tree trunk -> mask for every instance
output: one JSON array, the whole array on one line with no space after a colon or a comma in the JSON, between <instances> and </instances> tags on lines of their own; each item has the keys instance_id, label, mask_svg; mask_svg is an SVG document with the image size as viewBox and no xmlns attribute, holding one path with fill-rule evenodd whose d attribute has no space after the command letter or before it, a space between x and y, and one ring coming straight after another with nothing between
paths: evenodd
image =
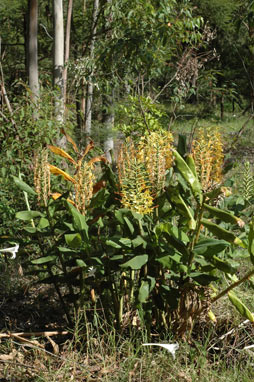
<instances>
[{"instance_id":1,"label":"tree trunk","mask_svg":"<svg viewBox=\"0 0 254 382\"><path fill-rule=\"evenodd\" d=\"M54 0L54 57L53 78L53 82L54 86L58 92L55 99L55 112L56 120L62 125L64 121L64 81L63 77L64 59L64 34L63 11L63 7L62 0Z\"/></svg>"},{"instance_id":2,"label":"tree trunk","mask_svg":"<svg viewBox=\"0 0 254 382\"><path fill-rule=\"evenodd\" d=\"M31 99L35 104L39 95L39 89L38 66L38 44L37 40L38 28L38 0L29 0L28 4L29 10L29 21L28 44L28 68L29 86L31 90Z\"/></svg>"},{"instance_id":3,"label":"tree trunk","mask_svg":"<svg viewBox=\"0 0 254 382\"><path fill-rule=\"evenodd\" d=\"M70 44L71 23L72 13L73 4L73 0L69 0L67 17L66 28L65 47L65 55L64 64L65 64L63 72L63 76L64 94L64 106L66 110L66 101L67 81L67 65L69 60Z\"/></svg>"},{"instance_id":4,"label":"tree trunk","mask_svg":"<svg viewBox=\"0 0 254 382\"><path fill-rule=\"evenodd\" d=\"M86 109L85 122L85 136L87 137L91 135L92 113L93 94L94 86L92 82L92 80L93 72L91 72L89 77L88 80L87 87L86 106L85 111ZM97 21L99 6L99 0L94 0L93 10L92 29L91 33L90 54L90 60L92 61L94 58L95 37L96 31Z\"/></svg>"},{"instance_id":5,"label":"tree trunk","mask_svg":"<svg viewBox=\"0 0 254 382\"><path fill-rule=\"evenodd\" d=\"M111 95L105 95L103 98L103 102L104 110L103 117L104 135L103 133L104 139L104 149L105 155L110 164L111 162L112 164L112 155L114 147L113 133L112 130L114 126L114 93L113 90Z\"/></svg>"},{"instance_id":6,"label":"tree trunk","mask_svg":"<svg viewBox=\"0 0 254 382\"><path fill-rule=\"evenodd\" d=\"M114 146L113 134L114 120L114 93L113 86L111 83L111 91L103 96L103 125L104 129L103 133L104 141L104 145L103 143L105 155L110 164L113 162L112 157ZM109 29L112 21L112 14L110 13L105 23L105 27ZM110 31L106 33L106 37L109 41L112 37L112 32ZM109 7L112 3L112 0L106 0ZM111 79L108 77L109 87L110 85Z\"/></svg>"}]
</instances>

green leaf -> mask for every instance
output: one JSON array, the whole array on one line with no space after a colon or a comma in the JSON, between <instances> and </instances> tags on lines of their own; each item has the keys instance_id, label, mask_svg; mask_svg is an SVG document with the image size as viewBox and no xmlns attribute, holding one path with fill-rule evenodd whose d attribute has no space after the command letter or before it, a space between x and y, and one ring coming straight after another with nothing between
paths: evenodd
<instances>
[{"instance_id":1,"label":"green leaf","mask_svg":"<svg viewBox=\"0 0 254 382\"><path fill-rule=\"evenodd\" d=\"M66 203L72 215L73 219L73 223L74 229L81 233L83 237L86 242L89 242L88 229L88 225L87 225L85 216L80 213L72 204L67 201L66 202Z\"/></svg>"},{"instance_id":2,"label":"green leaf","mask_svg":"<svg viewBox=\"0 0 254 382\"><path fill-rule=\"evenodd\" d=\"M212 238L203 238L205 239L201 239L195 246L194 249L194 253L198 255L201 255L205 257L210 257L215 254L217 254L221 252L231 245L228 242L224 240L220 240Z\"/></svg>"},{"instance_id":3,"label":"green leaf","mask_svg":"<svg viewBox=\"0 0 254 382\"><path fill-rule=\"evenodd\" d=\"M120 265L120 267L124 268L128 268L129 267L134 270L137 270L142 268L142 266L146 264L148 260L148 255L146 254L142 255L141 255L133 257L133 258L126 262Z\"/></svg>"},{"instance_id":4,"label":"green leaf","mask_svg":"<svg viewBox=\"0 0 254 382\"><path fill-rule=\"evenodd\" d=\"M27 226L23 228L25 229L24 230L29 233L32 234L36 233L37 231L37 229L35 227Z\"/></svg>"},{"instance_id":5,"label":"green leaf","mask_svg":"<svg viewBox=\"0 0 254 382\"><path fill-rule=\"evenodd\" d=\"M145 303L148 297L149 297L150 289L149 282L147 281L142 281L139 290L138 297L138 301L141 303Z\"/></svg>"},{"instance_id":6,"label":"green leaf","mask_svg":"<svg viewBox=\"0 0 254 382\"><path fill-rule=\"evenodd\" d=\"M162 234L166 239L170 245L184 256L186 261L189 257L189 251L187 247L184 242L176 237L173 232L171 223L162 223L158 225L157 225L155 229L155 233L157 237L157 238Z\"/></svg>"},{"instance_id":7,"label":"green leaf","mask_svg":"<svg viewBox=\"0 0 254 382\"><path fill-rule=\"evenodd\" d=\"M172 260L170 255L165 255L167 256L162 256L156 259L156 261L163 265L163 267L168 268L170 268L172 264ZM180 254L179 257L180 259Z\"/></svg>"},{"instance_id":8,"label":"green leaf","mask_svg":"<svg viewBox=\"0 0 254 382\"><path fill-rule=\"evenodd\" d=\"M168 187L167 192L167 196L170 202L175 204L182 213L182 214L188 218L188 225L190 229L194 230L196 227L196 222L193 216L193 214L191 210L187 205L177 190L173 187Z\"/></svg>"},{"instance_id":9,"label":"green leaf","mask_svg":"<svg viewBox=\"0 0 254 382\"><path fill-rule=\"evenodd\" d=\"M26 221L28 220L32 220L34 218L39 217L43 217L43 214L41 212L37 211L20 211L16 213L16 218L22 220Z\"/></svg>"},{"instance_id":10,"label":"green leaf","mask_svg":"<svg viewBox=\"0 0 254 382\"><path fill-rule=\"evenodd\" d=\"M81 259L76 259L76 262L79 267L84 268L82 267L87 267L86 263Z\"/></svg>"},{"instance_id":11,"label":"green leaf","mask_svg":"<svg viewBox=\"0 0 254 382\"><path fill-rule=\"evenodd\" d=\"M219 238L227 241L236 245L243 246L241 247L245 248L245 246L243 242L231 232L210 221L206 219L202 219L201 222L209 231Z\"/></svg>"},{"instance_id":12,"label":"green leaf","mask_svg":"<svg viewBox=\"0 0 254 382\"><path fill-rule=\"evenodd\" d=\"M124 218L123 218L127 225L131 234L135 233L134 232L134 227L130 221L125 215Z\"/></svg>"},{"instance_id":13,"label":"green leaf","mask_svg":"<svg viewBox=\"0 0 254 382\"><path fill-rule=\"evenodd\" d=\"M49 222L48 219L47 219L43 217L42 217L39 222L38 224L38 228L41 229L47 228L49 226Z\"/></svg>"},{"instance_id":14,"label":"green leaf","mask_svg":"<svg viewBox=\"0 0 254 382\"><path fill-rule=\"evenodd\" d=\"M116 242L112 240L107 240L106 243L106 245L108 245L114 248L115 248L119 249L123 247Z\"/></svg>"},{"instance_id":15,"label":"green leaf","mask_svg":"<svg viewBox=\"0 0 254 382\"><path fill-rule=\"evenodd\" d=\"M132 240L132 244L134 248L135 248L142 245L143 248L146 248L147 244L147 243L140 235L138 236L134 239Z\"/></svg>"},{"instance_id":16,"label":"green leaf","mask_svg":"<svg viewBox=\"0 0 254 382\"><path fill-rule=\"evenodd\" d=\"M253 265L254 263L254 218L252 218L252 220L250 224L250 228L248 238L248 251L250 255L250 259Z\"/></svg>"},{"instance_id":17,"label":"green leaf","mask_svg":"<svg viewBox=\"0 0 254 382\"><path fill-rule=\"evenodd\" d=\"M201 285L205 286L209 285L212 281L214 281L218 280L218 277L205 273L198 272L197 272L190 273L190 277Z\"/></svg>"},{"instance_id":18,"label":"green leaf","mask_svg":"<svg viewBox=\"0 0 254 382\"><path fill-rule=\"evenodd\" d=\"M230 213L229 211L226 211L222 209L208 205L209 204L204 203L204 206L205 208L209 213L211 217L215 217L223 221L223 222L227 222L232 224L236 224L241 227L243 227L245 223L244 222L243 220Z\"/></svg>"},{"instance_id":19,"label":"green leaf","mask_svg":"<svg viewBox=\"0 0 254 382\"><path fill-rule=\"evenodd\" d=\"M31 261L32 264L45 264L53 261L57 259L57 256L53 255L52 256L48 256L39 258Z\"/></svg>"},{"instance_id":20,"label":"green leaf","mask_svg":"<svg viewBox=\"0 0 254 382\"><path fill-rule=\"evenodd\" d=\"M218 256L213 256L212 260L211 261L217 269L218 269L224 272L225 273L229 273L233 274L236 273L237 269L237 266L235 262L235 268L232 264L232 262L230 263L217 257Z\"/></svg>"},{"instance_id":21,"label":"green leaf","mask_svg":"<svg viewBox=\"0 0 254 382\"><path fill-rule=\"evenodd\" d=\"M75 249L80 247L82 242L82 239L80 234L78 233L74 233L76 234L66 234L65 237L66 244L71 248Z\"/></svg>"},{"instance_id":22,"label":"green leaf","mask_svg":"<svg viewBox=\"0 0 254 382\"><path fill-rule=\"evenodd\" d=\"M37 195L37 193L26 183L17 177L12 175L12 176L17 187L23 191L33 195Z\"/></svg>"},{"instance_id":23,"label":"green leaf","mask_svg":"<svg viewBox=\"0 0 254 382\"><path fill-rule=\"evenodd\" d=\"M247 319L251 322L253 323L254 321L254 316L246 306L236 295L233 291L229 291L228 294L229 299L242 316L243 317Z\"/></svg>"},{"instance_id":24,"label":"green leaf","mask_svg":"<svg viewBox=\"0 0 254 382\"><path fill-rule=\"evenodd\" d=\"M132 240L128 238L122 238L118 241L125 246L131 248L132 246Z\"/></svg>"},{"instance_id":25,"label":"green leaf","mask_svg":"<svg viewBox=\"0 0 254 382\"><path fill-rule=\"evenodd\" d=\"M124 256L125 255L115 255L110 258L111 261L115 261L122 260Z\"/></svg>"},{"instance_id":26,"label":"green leaf","mask_svg":"<svg viewBox=\"0 0 254 382\"><path fill-rule=\"evenodd\" d=\"M117 209L119 210L115 211L115 216L118 221L119 221L123 226L125 221L124 219L124 215L129 213L129 210L124 208L120 208L122 209Z\"/></svg>"},{"instance_id":27,"label":"green leaf","mask_svg":"<svg viewBox=\"0 0 254 382\"><path fill-rule=\"evenodd\" d=\"M190 168L185 161L181 156L176 150L173 150L173 152L175 159L176 166L179 171L191 188L193 194L198 200L200 204L202 201L202 193L201 186L197 177L195 176Z\"/></svg>"}]
</instances>

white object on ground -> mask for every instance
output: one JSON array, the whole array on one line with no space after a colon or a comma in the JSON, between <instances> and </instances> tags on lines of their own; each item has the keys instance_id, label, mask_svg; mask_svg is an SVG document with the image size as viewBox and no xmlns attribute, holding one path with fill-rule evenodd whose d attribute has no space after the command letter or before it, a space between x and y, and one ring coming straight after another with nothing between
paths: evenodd
<instances>
[{"instance_id":1,"label":"white object on ground","mask_svg":"<svg viewBox=\"0 0 254 382\"><path fill-rule=\"evenodd\" d=\"M9 258L14 259L16 258L16 253L18 252L19 248L19 244L17 244L13 247L8 248L0 249L0 253L2 252L6 253L10 253L13 255Z\"/></svg>"},{"instance_id":2,"label":"white object on ground","mask_svg":"<svg viewBox=\"0 0 254 382\"><path fill-rule=\"evenodd\" d=\"M172 354L173 358L174 360L175 358L175 354L176 350L180 349L179 348L179 344L178 343L172 344L167 344L151 343L145 343L147 344L143 344L143 346L158 346L162 347L166 349Z\"/></svg>"}]
</instances>

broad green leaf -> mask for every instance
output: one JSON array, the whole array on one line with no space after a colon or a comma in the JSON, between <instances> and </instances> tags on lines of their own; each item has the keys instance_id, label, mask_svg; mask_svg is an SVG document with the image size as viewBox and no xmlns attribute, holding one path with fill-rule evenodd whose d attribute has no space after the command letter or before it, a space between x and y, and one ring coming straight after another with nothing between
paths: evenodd
<instances>
[{"instance_id":1,"label":"broad green leaf","mask_svg":"<svg viewBox=\"0 0 254 382\"><path fill-rule=\"evenodd\" d=\"M192 154L188 154L186 157L186 162L189 167L191 170L194 176L197 178L198 176L197 174L195 162Z\"/></svg>"},{"instance_id":2,"label":"broad green leaf","mask_svg":"<svg viewBox=\"0 0 254 382\"><path fill-rule=\"evenodd\" d=\"M80 213L74 206L67 201L66 202L66 203L72 215L73 219L73 223L74 229L81 233L85 241L87 242L89 241L88 230L88 225L87 225L85 216Z\"/></svg>"},{"instance_id":3,"label":"broad green leaf","mask_svg":"<svg viewBox=\"0 0 254 382\"><path fill-rule=\"evenodd\" d=\"M170 223L162 223L158 225L157 225L155 229L155 235L156 235L158 239L160 235L163 234L163 235L171 246L179 252L185 257L186 261L189 257L189 251L187 247L184 242L176 237L173 233L172 228L172 224Z\"/></svg>"},{"instance_id":4,"label":"broad green leaf","mask_svg":"<svg viewBox=\"0 0 254 382\"><path fill-rule=\"evenodd\" d=\"M179 193L174 187L168 187L167 191L167 195L170 202L176 205L178 209L182 212L183 215L187 217L188 221L188 225L190 229L194 230L196 227L196 222L193 216L192 210L188 207L184 200Z\"/></svg>"},{"instance_id":5,"label":"broad green leaf","mask_svg":"<svg viewBox=\"0 0 254 382\"><path fill-rule=\"evenodd\" d=\"M235 264L235 267L232 265L232 261L231 263L227 261L221 259L214 255L211 261L215 266L218 269L226 273L230 273L232 274L236 273L237 269L236 263L234 263L233 264Z\"/></svg>"},{"instance_id":6,"label":"broad green leaf","mask_svg":"<svg viewBox=\"0 0 254 382\"><path fill-rule=\"evenodd\" d=\"M201 285L205 286L209 285L212 281L217 281L218 279L218 277L205 273L198 272L194 272L189 274L190 277Z\"/></svg>"},{"instance_id":7,"label":"broad green leaf","mask_svg":"<svg viewBox=\"0 0 254 382\"><path fill-rule=\"evenodd\" d=\"M231 232L210 221L206 219L202 219L201 222L209 231L219 238L227 241L236 245L243 246L241 247L245 248L245 246L243 242Z\"/></svg>"},{"instance_id":8,"label":"broad green leaf","mask_svg":"<svg viewBox=\"0 0 254 382\"><path fill-rule=\"evenodd\" d=\"M47 228L49 226L49 222L48 219L47 219L43 217L42 217L39 222L38 224L38 228L41 229Z\"/></svg>"},{"instance_id":9,"label":"broad green leaf","mask_svg":"<svg viewBox=\"0 0 254 382\"><path fill-rule=\"evenodd\" d=\"M133 258L126 262L120 265L120 267L124 268L128 268L129 267L134 270L137 270L142 268L142 266L146 264L148 260L148 255L146 254L142 255L141 255L133 257Z\"/></svg>"},{"instance_id":10,"label":"broad green leaf","mask_svg":"<svg viewBox=\"0 0 254 382\"><path fill-rule=\"evenodd\" d=\"M231 245L228 242L224 240L220 240L212 238L206 238L199 240L199 242L195 245L194 249L194 253L208 258L215 254L217 254L221 252Z\"/></svg>"},{"instance_id":11,"label":"broad green leaf","mask_svg":"<svg viewBox=\"0 0 254 382\"><path fill-rule=\"evenodd\" d=\"M120 243L127 247L131 248L132 246L132 240L128 238L121 238L119 241Z\"/></svg>"},{"instance_id":12,"label":"broad green leaf","mask_svg":"<svg viewBox=\"0 0 254 382\"><path fill-rule=\"evenodd\" d=\"M34 218L39 217L43 217L43 214L41 212L37 211L30 211L26 210L28 211L20 211L16 213L16 218L22 220L26 221L28 220L32 220Z\"/></svg>"},{"instance_id":13,"label":"broad green leaf","mask_svg":"<svg viewBox=\"0 0 254 382\"><path fill-rule=\"evenodd\" d=\"M124 256L125 255L115 255L110 258L111 261L115 261L122 260Z\"/></svg>"},{"instance_id":14,"label":"broad green leaf","mask_svg":"<svg viewBox=\"0 0 254 382\"><path fill-rule=\"evenodd\" d=\"M12 175L12 176L17 187L21 189L23 191L33 195L37 195L37 193L26 183L17 177Z\"/></svg>"},{"instance_id":15,"label":"broad green leaf","mask_svg":"<svg viewBox=\"0 0 254 382\"><path fill-rule=\"evenodd\" d=\"M201 186L197 177L195 176L190 168L185 161L181 156L176 150L173 150L173 152L175 159L176 166L179 171L188 184L190 185L193 194L198 200L200 204L202 201L202 193Z\"/></svg>"},{"instance_id":16,"label":"broad green leaf","mask_svg":"<svg viewBox=\"0 0 254 382\"><path fill-rule=\"evenodd\" d=\"M215 217L225 222L231 223L232 224L236 224L240 227L243 227L245 224L243 220L230 213L229 211L226 211L222 209L208 205L209 204L204 203L204 206L205 208L209 213L211 217Z\"/></svg>"},{"instance_id":17,"label":"broad green leaf","mask_svg":"<svg viewBox=\"0 0 254 382\"><path fill-rule=\"evenodd\" d=\"M76 262L79 267L84 268L82 267L87 267L86 263L81 259L76 259Z\"/></svg>"},{"instance_id":18,"label":"broad green leaf","mask_svg":"<svg viewBox=\"0 0 254 382\"><path fill-rule=\"evenodd\" d=\"M72 255L76 254L76 251L74 251L69 248L58 246L60 247L57 247L59 251L60 252L64 254L74 254Z\"/></svg>"},{"instance_id":19,"label":"broad green leaf","mask_svg":"<svg viewBox=\"0 0 254 382\"><path fill-rule=\"evenodd\" d=\"M134 232L134 227L130 221L125 215L124 218L123 218L127 225L131 234L135 233Z\"/></svg>"},{"instance_id":20,"label":"broad green leaf","mask_svg":"<svg viewBox=\"0 0 254 382\"><path fill-rule=\"evenodd\" d=\"M76 234L65 234L65 240L67 245L72 248L75 249L79 248L81 246L82 240L81 235L78 233L74 233Z\"/></svg>"},{"instance_id":21,"label":"broad green leaf","mask_svg":"<svg viewBox=\"0 0 254 382\"><path fill-rule=\"evenodd\" d=\"M119 221L123 226L125 222L124 218L124 215L129 213L129 210L124 208L120 208L122 209L117 209L119 210L115 211L115 216L118 221Z\"/></svg>"},{"instance_id":22,"label":"broad green leaf","mask_svg":"<svg viewBox=\"0 0 254 382\"><path fill-rule=\"evenodd\" d=\"M138 297L138 301L141 303L145 303L148 297L149 297L150 289L149 282L147 281L142 281L139 290Z\"/></svg>"},{"instance_id":23,"label":"broad green leaf","mask_svg":"<svg viewBox=\"0 0 254 382\"><path fill-rule=\"evenodd\" d=\"M56 260L57 256L53 255L51 256L47 256L36 259L31 261L32 264L45 264L53 261Z\"/></svg>"},{"instance_id":24,"label":"broad green leaf","mask_svg":"<svg viewBox=\"0 0 254 382\"><path fill-rule=\"evenodd\" d=\"M115 248L119 249L123 247L116 242L112 240L107 240L106 243L106 245L108 245Z\"/></svg>"},{"instance_id":25,"label":"broad green leaf","mask_svg":"<svg viewBox=\"0 0 254 382\"><path fill-rule=\"evenodd\" d=\"M35 227L27 226L23 228L25 229L24 230L29 233L32 234L36 233L37 231L37 229Z\"/></svg>"},{"instance_id":26,"label":"broad green leaf","mask_svg":"<svg viewBox=\"0 0 254 382\"><path fill-rule=\"evenodd\" d=\"M146 248L147 244L147 242L142 238L144 237L138 236L136 238L132 240L132 244L134 248L135 248L142 245L143 248Z\"/></svg>"},{"instance_id":27,"label":"broad green leaf","mask_svg":"<svg viewBox=\"0 0 254 382\"><path fill-rule=\"evenodd\" d=\"M229 291L228 294L229 299L242 316L243 317L247 319L251 322L253 323L254 321L254 316L246 306L236 295L233 291Z\"/></svg>"},{"instance_id":28,"label":"broad green leaf","mask_svg":"<svg viewBox=\"0 0 254 382\"><path fill-rule=\"evenodd\" d=\"M162 256L158 258L156 258L156 261L163 265L163 267L168 268L170 268L172 264L172 259L170 255L165 255L167 256ZM180 260L180 255L179 258Z\"/></svg>"}]
</instances>

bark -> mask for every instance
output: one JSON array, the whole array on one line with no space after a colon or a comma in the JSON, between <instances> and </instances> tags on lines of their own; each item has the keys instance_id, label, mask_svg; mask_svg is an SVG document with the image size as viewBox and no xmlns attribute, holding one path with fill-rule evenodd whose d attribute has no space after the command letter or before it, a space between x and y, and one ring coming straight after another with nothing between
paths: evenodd
<instances>
[{"instance_id":1,"label":"bark","mask_svg":"<svg viewBox=\"0 0 254 382\"><path fill-rule=\"evenodd\" d=\"M29 86L31 90L31 99L35 104L39 94L39 88L38 65L38 41L37 37L38 33L38 0L29 0L28 7L29 5L29 20L28 43L28 68Z\"/></svg>"},{"instance_id":2,"label":"bark","mask_svg":"<svg viewBox=\"0 0 254 382\"><path fill-rule=\"evenodd\" d=\"M69 0L67 17L66 28L65 48L65 52L64 67L63 74L64 94L64 106L66 110L66 101L67 81L67 65L69 60L70 46L71 23L72 16L73 0Z\"/></svg>"},{"instance_id":3,"label":"bark","mask_svg":"<svg viewBox=\"0 0 254 382\"><path fill-rule=\"evenodd\" d=\"M58 92L55 99L55 113L57 121L62 125L64 121L64 82L63 78L64 58L64 34L63 11L63 5L62 0L54 0L54 57L53 78L53 82L55 87Z\"/></svg>"},{"instance_id":4,"label":"bark","mask_svg":"<svg viewBox=\"0 0 254 382\"><path fill-rule=\"evenodd\" d=\"M102 135L106 138L104 138L104 145L103 143L105 155L110 164L111 163L113 162L112 153L113 155L114 145L113 135L114 119L114 92L113 87L110 93L103 96L103 108L104 112L103 119L104 134ZM105 25L108 29L110 25L112 20L112 15L110 14L105 24ZM106 34L106 38L110 40L112 37L111 31ZM106 0L106 1L109 6L112 4L112 0Z\"/></svg>"},{"instance_id":5,"label":"bark","mask_svg":"<svg viewBox=\"0 0 254 382\"><path fill-rule=\"evenodd\" d=\"M104 112L103 116L104 136L104 149L105 155L110 164L111 162L112 164L112 156L114 147L114 143L112 130L114 126L114 93L113 91L111 95L105 95L103 98Z\"/></svg>"},{"instance_id":6,"label":"bark","mask_svg":"<svg viewBox=\"0 0 254 382\"><path fill-rule=\"evenodd\" d=\"M86 103L85 128L85 136L87 137L91 135L92 114L93 94L94 86L92 82L92 81L93 71L88 78L87 89ZM92 31L91 35L90 52L90 58L91 62L94 58L95 38L96 31L97 21L99 6L99 0L94 0L93 12L92 21Z\"/></svg>"}]
</instances>

